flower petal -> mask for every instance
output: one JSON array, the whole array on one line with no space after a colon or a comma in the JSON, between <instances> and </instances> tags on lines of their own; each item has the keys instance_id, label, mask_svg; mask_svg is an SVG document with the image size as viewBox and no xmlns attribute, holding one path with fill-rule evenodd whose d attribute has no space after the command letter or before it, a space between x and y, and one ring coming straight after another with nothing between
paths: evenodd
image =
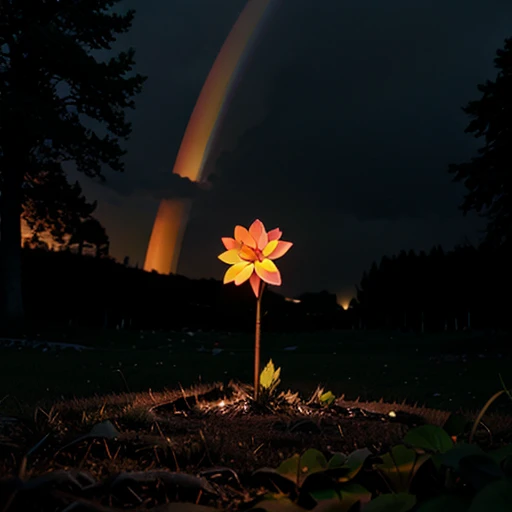
<instances>
[{"instance_id":1,"label":"flower petal","mask_svg":"<svg viewBox=\"0 0 512 512\"><path fill-rule=\"evenodd\" d=\"M254 261L258 260L258 258L255 251L251 248L245 245L243 245L241 249L238 252L240 258L246 261L254 262Z\"/></svg>"},{"instance_id":2,"label":"flower petal","mask_svg":"<svg viewBox=\"0 0 512 512\"><path fill-rule=\"evenodd\" d=\"M239 286L240 285L246 281L249 280L254 271L254 265L253 263L249 263L237 276L235 279L235 285Z\"/></svg>"},{"instance_id":3,"label":"flower petal","mask_svg":"<svg viewBox=\"0 0 512 512\"><path fill-rule=\"evenodd\" d=\"M259 276L254 272L251 276L249 281L253 291L256 297L258 297L260 292L261 280Z\"/></svg>"},{"instance_id":4,"label":"flower petal","mask_svg":"<svg viewBox=\"0 0 512 512\"><path fill-rule=\"evenodd\" d=\"M245 227L237 225L234 232L235 240L244 244L254 249L257 247L256 241Z\"/></svg>"},{"instance_id":5,"label":"flower petal","mask_svg":"<svg viewBox=\"0 0 512 512\"><path fill-rule=\"evenodd\" d=\"M236 249L233 249L226 251L219 255L218 258L219 259L223 262L228 264L233 265L237 263L240 263L242 260L239 255L240 250Z\"/></svg>"},{"instance_id":6,"label":"flower petal","mask_svg":"<svg viewBox=\"0 0 512 512\"><path fill-rule=\"evenodd\" d=\"M241 244L234 239L235 238L226 237L222 237L221 240L227 250L238 249L240 248Z\"/></svg>"},{"instance_id":7,"label":"flower petal","mask_svg":"<svg viewBox=\"0 0 512 512\"><path fill-rule=\"evenodd\" d=\"M281 276L279 271L275 264L270 259L265 259L261 262L257 261L255 264L255 270L258 276L264 281L269 284L277 286L281 285Z\"/></svg>"},{"instance_id":8,"label":"flower petal","mask_svg":"<svg viewBox=\"0 0 512 512\"><path fill-rule=\"evenodd\" d=\"M268 255L272 253L276 248L277 247L279 242L277 240L273 240L269 242L268 243L263 249L262 252L263 256L268 257Z\"/></svg>"},{"instance_id":9,"label":"flower petal","mask_svg":"<svg viewBox=\"0 0 512 512\"><path fill-rule=\"evenodd\" d=\"M291 242L279 241L275 249L271 253L267 255L269 259L274 260L281 257L288 252L288 251L293 245Z\"/></svg>"},{"instance_id":10,"label":"flower petal","mask_svg":"<svg viewBox=\"0 0 512 512\"><path fill-rule=\"evenodd\" d=\"M268 236L264 224L258 219L256 219L249 228L249 232L256 242L258 248L261 250L267 245L268 241Z\"/></svg>"},{"instance_id":11,"label":"flower petal","mask_svg":"<svg viewBox=\"0 0 512 512\"><path fill-rule=\"evenodd\" d=\"M278 228L276 228L268 232L268 240L270 241L274 240L278 240L281 238L282 234L281 230Z\"/></svg>"},{"instance_id":12,"label":"flower petal","mask_svg":"<svg viewBox=\"0 0 512 512\"><path fill-rule=\"evenodd\" d=\"M243 262L241 262L236 264L230 267L225 273L223 283L226 284L235 281L235 280L240 273L249 265L251 265L250 263L241 261Z\"/></svg>"}]
</instances>

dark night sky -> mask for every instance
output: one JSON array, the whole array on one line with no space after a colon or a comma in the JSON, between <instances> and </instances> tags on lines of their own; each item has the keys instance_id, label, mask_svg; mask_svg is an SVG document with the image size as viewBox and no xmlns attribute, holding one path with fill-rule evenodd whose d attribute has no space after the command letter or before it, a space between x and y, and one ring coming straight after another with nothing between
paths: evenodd
<instances>
[{"instance_id":1,"label":"dark night sky","mask_svg":"<svg viewBox=\"0 0 512 512\"><path fill-rule=\"evenodd\" d=\"M463 132L468 120L460 107L478 96L476 84L495 77L494 53L512 33L512 3L508 0L355 1L335 0L280 0L244 73L221 134L217 149L233 149L232 155L217 165L215 187L197 199L183 248L180 272L191 277L221 277L226 267L215 258L222 249L219 237L230 235L235 223L248 224L257 216L271 228L279 226L295 247L280 261L285 294L326 289L347 296L374 259L406 249L426 250L439 242L447 250L466 238L476 242L481 221L473 216L464 218L457 208L463 193L446 172L448 163L469 159L478 143ZM110 235L112 255L142 264L159 198L165 195L186 195L194 191L171 175L174 159L194 103L216 55L245 1L241 0L126 0L123 5L138 10L133 30L119 42L120 47L135 46L138 71L149 76L144 92L137 98L137 110L129 114L134 126L124 175L108 174L107 186L81 180L88 197L99 201L98 216Z\"/></svg>"}]
</instances>

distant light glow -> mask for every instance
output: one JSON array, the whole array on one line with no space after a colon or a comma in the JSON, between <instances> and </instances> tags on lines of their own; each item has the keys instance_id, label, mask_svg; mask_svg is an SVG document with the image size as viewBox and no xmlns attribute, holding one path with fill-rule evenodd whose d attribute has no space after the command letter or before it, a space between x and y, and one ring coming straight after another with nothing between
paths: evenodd
<instances>
[{"instance_id":1,"label":"distant light glow","mask_svg":"<svg viewBox=\"0 0 512 512\"><path fill-rule=\"evenodd\" d=\"M348 287L344 289L343 289L336 294L337 300L338 305L342 307L344 310L348 310L351 302L355 295L355 289L352 287Z\"/></svg>"},{"instance_id":2,"label":"distant light glow","mask_svg":"<svg viewBox=\"0 0 512 512\"><path fill-rule=\"evenodd\" d=\"M351 300L351 298L337 296L337 301L338 305L342 307L344 310L348 310L349 305Z\"/></svg>"}]
</instances>

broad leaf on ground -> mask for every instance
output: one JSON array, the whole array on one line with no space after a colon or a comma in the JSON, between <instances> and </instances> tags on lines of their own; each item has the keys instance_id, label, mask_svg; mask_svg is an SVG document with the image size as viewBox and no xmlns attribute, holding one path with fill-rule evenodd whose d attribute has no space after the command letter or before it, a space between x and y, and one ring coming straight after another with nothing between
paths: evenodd
<instances>
[{"instance_id":1,"label":"broad leaf on ground","mask_svg":"<svg viewBox=\"0 0 512 512\"><path fill-rule=\"evenodd\" d=\"M504 473L501 467L493 458L486 454L474 454L461 458L459 462L459 474L463 480L470 484L475 490L481 490L489 484L504 477Z\"/></svg>"},{"instance_id":2,"label":"broad leaf on ground","mask_svg":"<svg viewBox=\"0 0 512 512\"><path fill-rule=\"evenodd\" d=\"M372 496L370 492L365 488L359 484L351 483L347 483L342 486L340 490L342 504L347 506L346 510L348 511L355 503L360 502L363 506L370 501Z\"/></svg>"},{"instance_id":3,"label":"broad leaf on ground","mask_svg":"<svg viewBox=\"0 0 512 512\"><path fill-rule=\"evenodd\" d=\"M333 500L329 500L320 502L319 504L315 506L311 512L347 512L347 510L339 499L335 499ZM307 511L302 511L305 512Z\"/></svg>"},{"instance_id":4,"label":"broad leaf on ground","mask_svg":"<svg viewBox=\"0 0 512 512\"><path fill-rule=\"evenodd\" d=\"M443 466L459 471L459 464L461 459L467 456L471 455L480 454L484 454L483 450L479 446L472 444L461 443L457 445L440 456L440 461Z\"/></svg>"},{"instance_id":5,"label":"broad leaf on ground","mask_svg":"<svg viewBox=\"0 0 512 512\"><path fill-rule=\"evenodd\" d=\"M512 483L506 480L499 480L487 486L476 495L467 512L510 512L512 509Z\"/></svg>"},{"instance_id":6,"label":"broad leaf on ground","mask_svg":"<svg viewBox=\"0 0 512 512\"><path fill-rule=\"evenodd\" d=\"M365 504L371 500L371 493L361 485L352 483L342 484L338 491L334 489L329 489L314 491L309 494L318 502L330 501L337 500L341 502L341 506L340 510L343 512L348 512L357 502L361 502L361 504Z\"/></svg>"},{"instance_id":7,"label":"broad leaf on ground","mask_svg":"<svg viewBox=\"0 0 512 512\"><path fill-rule=\"evenodd\" d=\"M388 482L392 490L396 492L407 492L415 475L419 469L431 456L427 454L420 455L414 450L401 445L397 445L389 452L381 457L383 464L376 464L375 467L385 478Z\"/></svg>"},{"instance_id":8,"label":"broad leaf on ground","mask_svg":"<svg viewBox=\"0 0 512 512\"><path fill-rule=\"evenodd\" d=\"M420 506L417 512L467 512L471 501L471 499L456 495L444 495L435 498L424 503Z\"/></svg>"},{"instance_id":9,"label":"broad leaf on ground","mask_svg":"<svg viewBox=\"0 0 512 512\"><path fill-rule=\"evenodd\" d=\"M446 431L440 427L433 425L423 425L408 431L404 438L404 443L409 446L429 452L434 453L444 453L454 447L453 441Z\"/></svg>"},{"instance_id":10,"label":"broad leaf on ground","mask_svg":"<svg viewBox=\"0 0 512 512\"><path fill-rule=\"evenodd\" d=\"M339 479L340 482L347 482L353 479L359 472L363 468L364 464L368 457L372 455L371 451L366 448L356 450L349 455L343 467L348 469L348 473L343 475Z\"/></svg>"},{"instance_id":11,"label":"broad leaf on ground","mask_svg":"<svg viewBox=\"0 0 512 512\"><path fill-rule=\"evenodd\" d=\"M330 460L328 462L328 469L337 469L342 468L347 460L348 457L345 454L337 452L339 453L334 453Z\"/></svg>"},{"instance_id":12,"label":"broad leaf on ground","mask_svg":"<svg viewBox=\"0 0 512 512\"><path fill-rule=\"evenodd\" d=\"M407 493L400 493L396 494L383 494L371 501L362 508L362 512L409 512L416 504L416 498L414 495Z\"/></svg>"},{"instance_id":13,"label":"broad leaf on ground","mask_svg":"<svg viewBox=\"0 0 512 512\"><path fill-rule=\"evenodd\" d=\"M311 491L309 494L317 503L324 501L333 500L340 500L340 495L333 487L328 489L323 489Z\"/></svg>"},{"instance_id":14,"label":"broad leaf on ground","mask_svg":"<svg viewBox=\"0 0 512 512\"><path fill-rule=\"evenodd\" d=\"M266 499L256 504L250 511L256 511L258 510L268 512L304 512L304 509L303 509L288 498L282 498L278 499Z\"/></svg>"},{"instance_id":15,"label":"broad leaf on ground","mask_svg":"<svg viewBox=\"0 0 512 512\"><path fill-rule=\"evenodd\" d=\"M512 457L512 444L509 444L498 449L488 452L488 455L494 460L499 463L503 462L506 458Z\"/></svg>"},{"instance_id":16,"label":"broad leaf on ground","mask_svg":"<svg viewBox=\"0 0 512 512\"><path fill-rule=\"evenodd\" d=\"M371 451L366 448L356 450L349 455L348 456L342 453L335 453L328 462L327 469L330 475L336 478L340 482L347 482L353 479L363 467L366 460L372 455Z\"/></svg>"},{"instance_id":17,"label":"broad leaf on ground","mask_svg":"<svg viewBox=\"0 0 512 512\"><path fill-rule=\"evenodd\" d=\"M294 483L297 487L301 487L305 480L312 474L324 471L327 467L328 463L324 455L319 451L315 449L309 449L300 456L296 454L290 458L282 462L280 466L274 472ZM269 472L273 470L265 470Z\"/></svg>"}]
</instances>

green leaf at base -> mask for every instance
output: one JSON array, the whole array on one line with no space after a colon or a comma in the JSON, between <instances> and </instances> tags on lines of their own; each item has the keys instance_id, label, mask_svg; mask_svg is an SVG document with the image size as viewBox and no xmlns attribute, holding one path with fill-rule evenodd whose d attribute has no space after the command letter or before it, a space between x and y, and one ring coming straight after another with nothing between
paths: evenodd
<instances>
[{"instance_id":1,"label":"green leaf at base","mask_svg":"<svg viewBox=\"0 0 512 512\"><path fill-rule=\"evenodd\" d=\"M363 507L363 512L408 512L416 505L416 498L414 495L407 493L399 493L397 494L382 494Z\"/></svg>"}]
</instances>

